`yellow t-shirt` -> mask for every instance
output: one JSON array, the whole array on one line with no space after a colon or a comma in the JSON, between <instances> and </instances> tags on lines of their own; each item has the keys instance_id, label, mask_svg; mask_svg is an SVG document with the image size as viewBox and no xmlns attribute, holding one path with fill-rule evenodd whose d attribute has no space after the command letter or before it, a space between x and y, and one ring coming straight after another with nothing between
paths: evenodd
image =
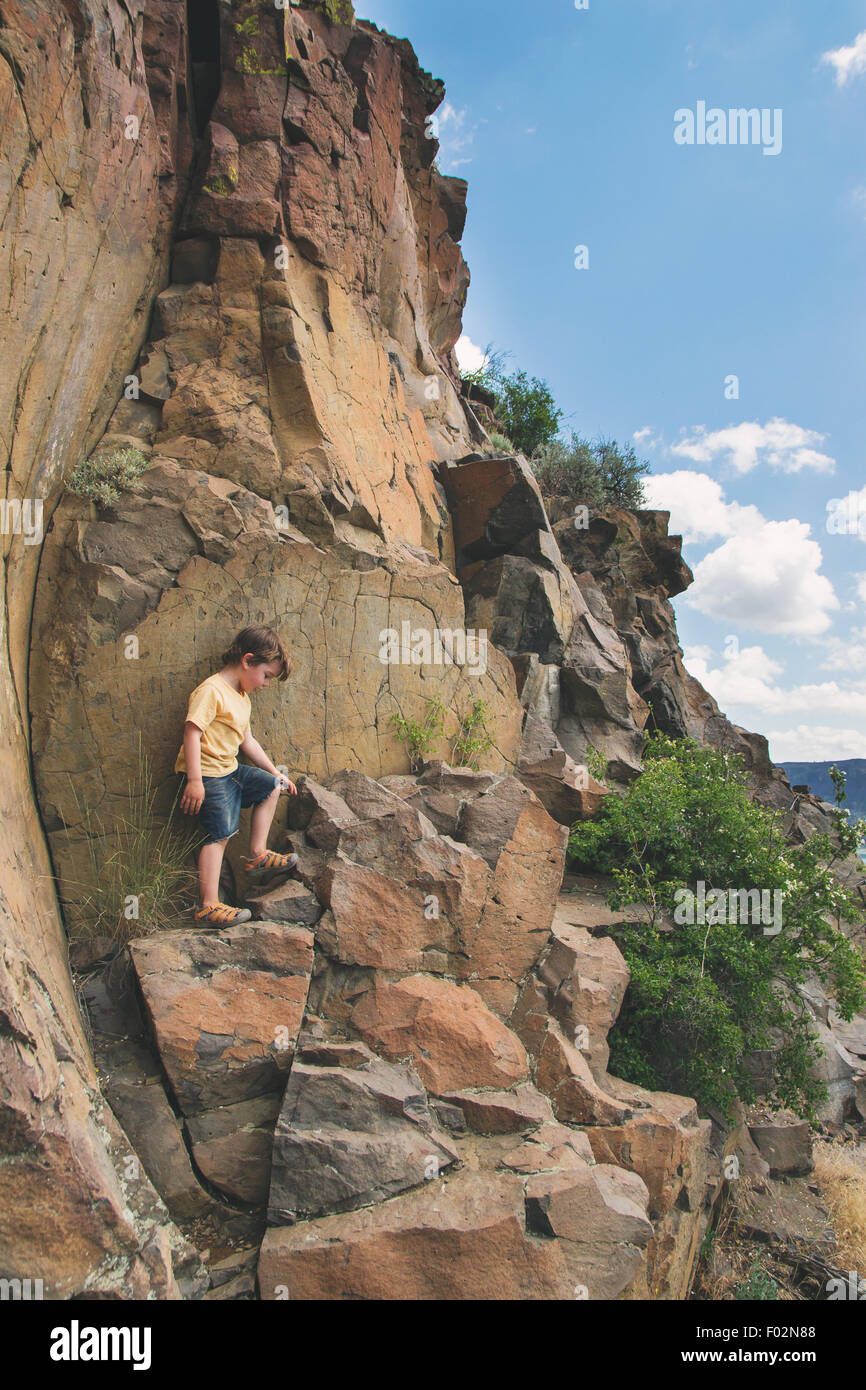
<instances>
[{"instance_id":1,"label":"yellow t-shirt","mask_svg":"<svg viewBox=\"0 0 866 1390\"><path fill-rule=\"evenodd\" d=\"M250 727L251 701L246 692L236 691L220 676L215 674L203 681L190 695L186 719L202 730L201 749L202 776L222 777L232 772L237 768L237 751ZM175 764L175 772L186 772L184 750L182 745Z\"/></svg>"}]
</instances>

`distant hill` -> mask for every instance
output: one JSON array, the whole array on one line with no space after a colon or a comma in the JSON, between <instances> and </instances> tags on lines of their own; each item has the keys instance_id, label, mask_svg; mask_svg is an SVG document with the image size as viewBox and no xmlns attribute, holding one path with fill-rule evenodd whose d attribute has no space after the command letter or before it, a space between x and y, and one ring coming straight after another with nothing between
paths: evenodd
<instances>
[{"instance_id":1,"label":"distant hill","mask_svg":"<svg viewBox=\"0 0 866 1390\"><path fill-rule=\"evenodd\" d=\"M847 774L848 805L851 810L852 818L866 817L866 758L821 762L780 763L792 785L807 784L815 794L832 803L834 799L834 792L829 770L834 765Z\"/></svg>"}]
</instances>

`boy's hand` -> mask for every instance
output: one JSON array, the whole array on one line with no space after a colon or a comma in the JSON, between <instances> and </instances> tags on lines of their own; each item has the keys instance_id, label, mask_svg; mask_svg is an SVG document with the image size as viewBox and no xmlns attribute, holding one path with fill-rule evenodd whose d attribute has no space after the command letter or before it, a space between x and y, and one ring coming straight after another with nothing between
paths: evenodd
<instances>
[{"instance_id":1,"label":"boy's hand","mask_svg":"<svg viewBox=\"0 0 866 1390\"><path fill-rule=\"evenodd\" d=\"M205 792L202 780L195 781L187 780L180 803L181 811L187 814L197 814L204 800Z\"/></svg>"},{"instance_id":2,"label":"boy's hand","mask_svg":"<svg viewBox=\"0 0 866 1390\"><path fill-rule=\"evenodd\" d=\"M295 785L285 774L277 773L278 782L282 789L293 795L297 795L297 789Z\"/></svg>"}]
</instances>

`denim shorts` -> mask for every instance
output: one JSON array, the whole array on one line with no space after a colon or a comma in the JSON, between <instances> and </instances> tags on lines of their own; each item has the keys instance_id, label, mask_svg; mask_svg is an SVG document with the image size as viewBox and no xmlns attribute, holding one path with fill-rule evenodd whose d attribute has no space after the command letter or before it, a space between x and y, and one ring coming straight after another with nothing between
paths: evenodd
<instances>
[{"instance_id":1,"label":"denim shorts","mask_svg":"<svg viewBox=\"0 0 866 1390\"><path fill-rule=\"evenodd\" d=\"M274 775L261 768L239 764L235 771L221 777L203 777L205 798L199 812L199 824L205 835L205 843L221 842L234 836L238 831L241 809L259 804L270 796L280 783Z\"/></svg>"}]
</instances>

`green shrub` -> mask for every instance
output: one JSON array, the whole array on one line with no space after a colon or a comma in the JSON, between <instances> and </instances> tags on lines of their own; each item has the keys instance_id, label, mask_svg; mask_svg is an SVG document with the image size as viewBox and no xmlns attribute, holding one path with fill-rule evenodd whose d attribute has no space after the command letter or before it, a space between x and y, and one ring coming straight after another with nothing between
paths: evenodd
<instances>
[{"instance_id":1,"label":"green shrub","mask_svg":"<svg viewBox=\"0 0 866 1390\"><path fill-rule=\"evenodd\" d=\"M420 723L406 718L401 714L395 714L390 717L389 724L406 744L412 773L420 772L421 764L433 750L443 735L446 709L437 695L428 702L424 720Z\"/></svg>"},{"instance_id":2,"label":"green shrub","mask_svg":"<svg viewBox=\"0 0 866 1390\"><path fill-rule=\"evenodd\" d=\"M463 375L464 386L478 386L495 396L494 414L502 430L489 435L496 447L522 452L528 457L542 492L548 497L565 497L598 509L611 504L640 510L646 503L642 477L649 472L649 464L638 459L632 444L621 448L615 441L600 439L590 443L573 431L569 439L557 436L563 413L556 405L547 383L520 370L508 375L505 365L510 354L487 345L480 368Z\"/></svg>"},{"instance_id":3,"label":"green shrub","mask_svg":"<svg viewBox=\"0 0 866 1390\"><path fill-rule=\"evenodd\" d=\"M759 1268L759 1259L757 1256L752 1264L749 1274L744 1282L737 1286L734 1296L735 1300L744 1301L771 1301L779 1299L778 1285L774 1279L767 1273Z\"/></svg>"},{"instance_id":4,"label":"green shrub","mask_svg":"<svg viewBox=\"0 0 866 1390\"><path fill-rule=\"evenodd\" d=\"M695 1096L703 1108L729 1109L737 1096L748 1104L756 1099L745 1056L762 1048L776 1050L776 1073L769 1101L811 1116L825 1091L809 1070L819 1051L801 990L813 973L834 993L838 1015L849 1020L864 1004L864 964L857 950L838 928L841 921L859 919L857 901L834 878L833 864L854 852L866 834L866 823L850 824L838 792L835 834L819 833L800 846L787 845L780 817L751 800L741 758L660 734L646 738L645 770L624 795L607 797L596 821L574 825L569 849L576 868L612 874L615 886L608 899L614 909L640 902L650 907L649 921L610 928L632 971L632 980L611 1042L611 1071L641 1085ZM683 888L695 892L702 881L706 892L756 889L782 893L782 926L778 934L765 934L758 924L712 918L738 915L707 910L704 922L682 923ZM674 915L675 929L665 928L664 910Z\"/></svg>"},{"instance_id":5,"label":"green shrub","mask_svg":"<svg viewBox=\"0 0 866 1390\"><path fill-rule=\"evenodd\" d=\"M88 498L100 506L107 507L117 500L122 490L135 490L139 476L150 466L147 457L138 449L129 447L117 450L110 454L94 455L75 466L68 480L68 489L79 496Z\"/></svg>"},{"instance_id":6,"label":"green shrub","mask_svg":"<svg viewBox=\"0 0 866 1390\"><path fill-rule=\"evenodd\" d=\"M502 429L500 434L508 440L509 447L530 457L556 435L563 413L556 405L547 383L520 370L508 375L504 369L509 353L494 350L492 345L487 346L481 366L473 372L463 375L464 384L478 386L492 393L495 398L494 413Z\"/></svg>"},{"instance_id":7,"label":"green shrub","mask_svg":"<svg viewBox=\"0 0 866 1390\"><path fill-rule=\"evenodd\" d=\"M506 436L496 431L494 431L489 434L490 441L495 447L505 453L514 453L514 448L513 442Z\"/></svg>"},{"instance_id":8,"label":"green shrub","mask_svg":"<svg viewBox=\"0 0 866 1390\"><path fill-rule=\"evenodd\" d=\"M489 715L489 709L486 703L481 699L475 700L460 719L458 728L452 739L451 762L453 766L464 766L474 770L479 770L479 759L493 747L493 740L488 731L486 722Z\"/></svg>"},{"instance_id":9,"label":"green shrub","mask_svg":"<svg viewBox=\"0 0 866 1390\"><path fill-rule=\"evenodd\" d=\"M604 783L607 771L608 760L601 751L592 746L588 746L584 754L584 763L591 776L600 784Z\"/></svg>"},{"instance_id":10,"label":"green shrub","mask_svg":"<svg viewBox=\"0 0 866 1390\"><path fill-rule=\"evenodd\" d=\"M541 447L532 459L532 467L542 492L547 496L565 496L576 502L599 508L612 504L637 509L645 506L645 495L641 479L649 470L649 465L637 459L633 445L622 450L614 441L587 441L572 431L570 443L558 437Z\"/></svg>"},{"instance_id":11,"label":"green shrub","mask_svg":"<svg viewBox=\"0 0 866 1390\"><path fill-rule=\"evenodd\" d=\"M529 378L525 371L518 371L512 375L503 377L494 388L496 396L495 414L505 433L518 451L529 457L551 440L556 435L563 412L556 407L553 397L546 383L538 378Z\"/></svg>"}]
</instances>

